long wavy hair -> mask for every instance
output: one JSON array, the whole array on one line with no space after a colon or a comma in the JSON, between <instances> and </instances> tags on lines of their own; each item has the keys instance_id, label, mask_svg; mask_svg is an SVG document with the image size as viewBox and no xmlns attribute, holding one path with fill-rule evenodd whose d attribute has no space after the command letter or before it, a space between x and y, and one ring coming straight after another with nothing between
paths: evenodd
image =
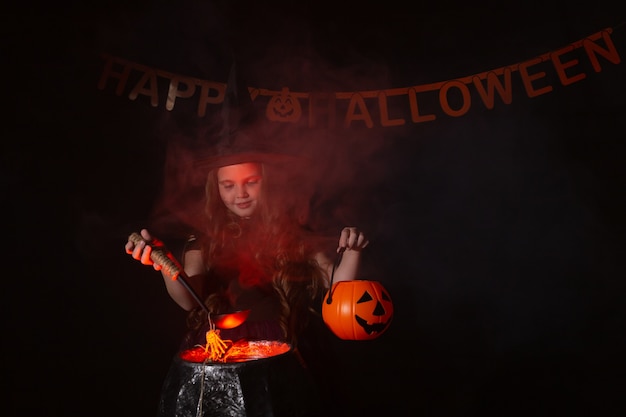
<instances>
[{"instance_id":1,"label":"long wavy hair","mask_svg":"<svg viewBox=\"0 0 626 417\"><path fill-rule=\"evenodd\" d=\"M200 240L204 263L209 271L215 263L221 252L241 239L245 239L251 252L251 258L270 280L272 290L280 302L280 325L286 340L295 345L299 334L305 329L312 315L320 314L314 309L314 301L321 300L325 290L328 278L315 259L316 245L310 242L297 217L298 208L287 203L289 199L277 194L286 189L273 182L267 166L260 164L262 175L262 186L257 208L251 218L244 221L226 207L220 197L217 179L217 167L208 173L205 189L205 230ZM208 295L204 302L213 314L228 306L219 291ZM197 328L206 322L206 316L201 308L196 308L188 315L188 323L191 328Z\"/></svg>"}]
</instances>

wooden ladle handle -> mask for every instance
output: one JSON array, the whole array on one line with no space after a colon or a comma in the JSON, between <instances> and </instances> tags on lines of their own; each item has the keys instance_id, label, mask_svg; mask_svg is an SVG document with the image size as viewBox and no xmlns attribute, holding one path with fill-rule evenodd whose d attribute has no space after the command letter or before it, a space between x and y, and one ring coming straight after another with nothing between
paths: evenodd
<instances>
[{"instance_id":1,"label":"wooden ladle handle","mask_svg":"<svg viewBox=\"0 0 626 417\"><path fill-rule=\"evenodd\" d=\"M140 234L134 232L129 236L129 240L136 244L144 242L152 247L152 252L150 257L152 261L161 265L164 272L173 280L177 279L183 270L182 266L169 250L164 246L160 246L150 245L150 242L146 241Z\"/></svg>"}]
</instances>

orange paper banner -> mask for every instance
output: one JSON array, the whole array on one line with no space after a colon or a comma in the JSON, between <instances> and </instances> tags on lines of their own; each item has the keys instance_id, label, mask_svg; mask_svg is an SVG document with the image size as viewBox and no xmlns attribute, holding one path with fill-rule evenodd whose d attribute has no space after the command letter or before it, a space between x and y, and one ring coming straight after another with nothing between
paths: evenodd
<instances>
[{"instance_id":1,"label":"orange paper banner","mask_svg":"<svg viewBox=\"0 0 626 417\"><path fill-rule=\"evenodd\" d=\"M612 28L607 28L556 50L518 63L459 78L432 83L399 88L361 91L324 93L291 91L287 86L278 91L254 87L248 87L252 100L265 100L265 115L269 120L287 123L306 122L311 128L323 125L334 127L339 123L346 128L361 126L369 128L401 126L410 123L417 124L436 120L439 116L460 117L468 113L475 104L492 110L498 102L507 105L512 103L514 96L522 95L533 98L552 92L554 88L551 79L563 86L568 86L585 79L588 75L583 68L591 68L597 73L602 71L602 65L608 63L616 65L622 61L611 38ZM153 68L106 54L102 56L105 63L97 87L101 90L112 89L119 96L125 95L132 101L144 95L153 107L163 106L170 111L174 109L179 100L195 100L198 117L204 117L211 106L219 106L223 101L226 88L225 83L200 79ZM158 91L167 91L165 98ZM516 90L515 85L521 85L521 90ZM429 103L429 108L424 108L423 103Z\"/></svg>"}]
</instances>

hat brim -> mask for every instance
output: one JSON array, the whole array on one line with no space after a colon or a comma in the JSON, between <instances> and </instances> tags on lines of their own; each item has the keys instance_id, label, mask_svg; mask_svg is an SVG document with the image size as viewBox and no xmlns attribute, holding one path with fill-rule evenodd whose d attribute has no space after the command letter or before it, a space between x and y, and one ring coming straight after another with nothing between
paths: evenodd
<instances>
[{"instance_id":1,"label":"hat brim","mask_svg":"<svg viewBox=\"0 0 626 417\"><path fill-rule=\"evenodd\" d=\"M281 165L287 165L295 163L306 163L306 158L289 154L273 153L249 151L247 152L234 153L229 155L221 155L202 158L198 158L195 162L196 167L209 170L237 164L248 163L260 163L280 166Z\"/></svg>"}]
</instances>

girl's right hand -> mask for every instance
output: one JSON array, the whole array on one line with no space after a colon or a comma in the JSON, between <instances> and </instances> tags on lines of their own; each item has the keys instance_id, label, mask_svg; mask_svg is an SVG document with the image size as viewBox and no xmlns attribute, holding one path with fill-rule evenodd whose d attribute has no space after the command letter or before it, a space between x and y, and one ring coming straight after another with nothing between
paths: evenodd
<instances>
[{"instance_id":1,"label":"girl's right hand","mask_svg":"<svg viewBox=\"0 0 626 417\"><path fill-rule=\"evenodd\" d=\"M151 257L153 248L163 247L163 243L159 240L151 236L147 229L142 229L140 233L143 240L136 242L129 237L129 238L125 246L126 253L130 255L135 259L140 261L143 265L152 265L155 270L159 271L163 268L161 264L153 261Z\"/></svg>"}]
</instances>

